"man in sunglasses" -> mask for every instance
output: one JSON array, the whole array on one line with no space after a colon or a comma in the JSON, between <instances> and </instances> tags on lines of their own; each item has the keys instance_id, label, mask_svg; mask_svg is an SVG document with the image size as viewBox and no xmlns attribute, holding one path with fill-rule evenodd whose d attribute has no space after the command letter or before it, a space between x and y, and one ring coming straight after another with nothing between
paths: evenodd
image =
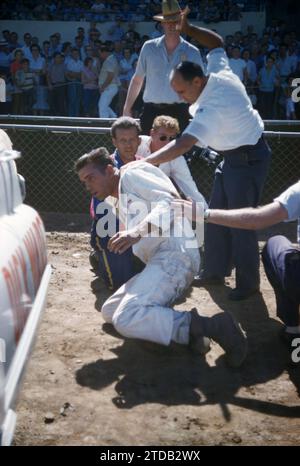
<instances>
[{"instance_id":1,"label":"man in sunglasses","mask_svg":"<svg viewBox=\"0 0 300 466\"><path fill-rule=\"evenodd\" d=\"M136 159L142 159L146 157L167 145L171 141L176 139L180 132L178 120L172 117L165 115L160 115L154 119L152 127L149 136L144 135L140 136L140 142L136 154ZM185 158L181 156L169 162L163 163L158 167L168 176L184 198L190 198L197 202L202 203L205 208L207 204L204 197L199 191L192 177Z\"/></svg>"}]
</instances>

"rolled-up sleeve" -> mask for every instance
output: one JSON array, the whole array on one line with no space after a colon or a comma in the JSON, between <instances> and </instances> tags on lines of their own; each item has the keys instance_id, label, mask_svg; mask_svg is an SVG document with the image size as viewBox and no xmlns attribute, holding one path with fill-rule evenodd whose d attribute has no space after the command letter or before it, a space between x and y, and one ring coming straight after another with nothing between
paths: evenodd
<instances>
[{"instance_id":1,"label":"rolled-up sleeve","mask_svg":"<svg viewBox=\"0 0 300 466\"><path fill-rule=\"evenodd\" d=\"M138 60L136 69L135 74L141 77L145 77L146 71L146 60L147 50L147 46L148 45L144 44L141 50Z\"/></svg>"},{"instance_id":2,"label":"rolled-up sleeve","mask_svg":"<svg viewBox=\"0 0 300 466\"><path fill-rule=\"evenodd\" d=\"M212 140L213 142L216 134L220 129L221 125L220 117L217 111L211 107L200 107L197 111L193 119L190 123L185 130L183 134L188 134L196 138L198 141L197 145L201 147L205 147L209 146L213 147Z\"/></svg>"},{"instance_id":3,"label":"rolled-up sleeve","mask_svg":"<svg viewBox=\"0 0 300 466\"><path fill-rule=\"evenodd\" d=\"M218 73L218 72L226 70L227 71L231 71L231 69L229 65L228 58L226 52L223 48L215 48L209 52L206 58L207 58L207 74L214 73Z\"/></svg>"},{"instance_id":4,"label":"rolled-up sleeve","mask_svg":"<svg viewBox=\"0 0 300 466\"><path fill-rule=\"evenodd\" d=\"M280 203L286 210L288 214L288 221L295 220L300 217L300 181L293 185L276 198L273 200Z\"/></svg>"}]
</instances>

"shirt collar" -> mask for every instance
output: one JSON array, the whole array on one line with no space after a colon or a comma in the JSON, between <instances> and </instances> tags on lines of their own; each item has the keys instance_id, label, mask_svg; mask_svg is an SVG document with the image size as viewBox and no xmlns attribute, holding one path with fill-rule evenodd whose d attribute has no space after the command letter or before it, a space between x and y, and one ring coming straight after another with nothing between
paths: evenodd
<instances>
[{"instance_id":1,"label":"shirt collar","mask_svg":"<svg viewBox=\"0 0 300 466\"><path fill-rule=\"evenodd\" d=\"M121 158L118 150L116 149L113 154L113 157L117 168L121 168L124 164L124 163Z\"/></svg>"}]
</instances>

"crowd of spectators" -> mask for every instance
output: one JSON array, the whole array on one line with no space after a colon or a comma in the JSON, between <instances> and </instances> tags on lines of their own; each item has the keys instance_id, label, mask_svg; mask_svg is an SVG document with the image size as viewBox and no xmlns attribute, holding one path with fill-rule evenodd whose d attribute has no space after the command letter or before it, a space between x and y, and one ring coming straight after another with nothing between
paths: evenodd
<instances>
[{"instance_id":1,"label":"crowd of spectators","mask_svg":"<svg viewBox=\"0 0 300 466\"><path fill-rule=\"evenodd\" d=\"M10 20L20 19L25 20L68 21L95 21L100 22L113 21L119 18L123 21L145 21L152 20L153 15L160 13L161 9L161 0L127 0L123 2L114 0L46 0L43 2L36 0L19 0L17 1L3 1L1 7L1 19ZM188 2L191 12L190 18L196 20L208 22L239 20L241 15L241 11L251 10L256 11L260 9L264 3L262 0L200 0Z\"/></svg>"},{"instance_id":2,"label":"crowd of spectators","mask_svg":"<svg viewBox=\"0 0 300 466\"><path fill-rule=\"evenodd\" d=\"M118 74L116 81L118 91L112 102L112 112L119 116L122 112L130 80L134 73L138 58L143 43L150 38L158 37L162 34L159 23L153 27L153 32L148 36L139 34L135 29L135 23L125 24L118 20L106 33L101 34L101 25L91 21L89 28L78 27L72 42L63 42L59 32L53 34L42 43L28 31L20 39L15 31L3 30L0 42L0 77L6 80L6 103L1 103L1 113L70 116L106 117L98 104L101 95L100 76L103 63L108 58L118 64ZM265 30L260 38L251 25L245 33L238 31L225 37L225 44L230 66L243 82L254 105L265 119L280 118L294 119L299 116L297 107L291 98L293 78L300 76L300 45L295 31L291 31L283 21L274 20ZM139 115L142 103L141 95L135 105L135 116ZM204 59L207 51L200 49Z\"/></svg>"}]
</instances>

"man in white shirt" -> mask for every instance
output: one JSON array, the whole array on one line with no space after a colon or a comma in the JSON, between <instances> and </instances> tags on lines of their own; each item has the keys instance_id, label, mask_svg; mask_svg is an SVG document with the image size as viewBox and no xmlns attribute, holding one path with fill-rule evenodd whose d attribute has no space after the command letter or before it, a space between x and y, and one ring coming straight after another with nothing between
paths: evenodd
<instances>
[{"instance_id":1,"label":"man in white shirt","mask_svg":"<svg viewBox=\"0 0 300 466\"><path fill-rule=\"evenodd\" d=\"M221 37L215 33L206 29L190 25L186 19L187 9L182 16L182 30L210 50L208 56L207 77L199 66L190 62L181 62L171 74L171 84L175 91L191 105L190 109L193 119L184 132L182 136L147 158L150 163L158 164L171 160L187 152L195 144L202 147L209 147L220 153L225 158L217 168L210 204L211 208L235 208L251 206L257 206L268 170L270 158L270 150L262 136L264 126L258 112L254 109L243 85L230 69ZM206 284L224 284L224 276L229 276L233 265L236 269L236 287L228 296L234 300L246 299L259 290L259 255L258 244L255 232L251 231L230 230L214 225L208 225L205 240L205 267L204 276Z\"/></svg>"},{"instance_id":2,"label":"man in white shirt","mask_svg":"<svg viewBox=\"0 0 300 466\"><path fill-rule=\"evenodd\" d=\"M117 60L113 54L108 46L105 45L100 47L100 57L102 61L103 61L98 80L100 96L98 104L98 110L100 118L116 118L117 116L110 106L111 103L114 97L118 92L120 84L119 75L119 66Z\"/></svg>"},{"instance_id":3,"label":"man in white shirt","mask_svg":"<svg viewBox=\"0 0 300 466\"><path fill-rule=\"evenodd\" d=\"M112 323L118 332L126 337L142 339L168 346L173 341L180 344L189 345L200 354L205 354L209 349L208 337L214 339L225 351L228 364L234 367L239 367L245 359L247 348L246 338L242 330L229 313L220 313L210 318L199 315L195 309L190 312L181 312L169 307L191 283L199 268L200 259L197 245L189 222L173 216L170 207L172 200L179 196L168 177L156 167L142 161L130 163L118 170L105 148L98 148L79 158L75 164L75 168L81 181L92 195L102 200L110 196L117 199L120 218L125 226L125 230L117 232L109 241L110 250L120 255L132 246L134 254L142 260L146 265L143 271L133 277L113 294L102 306L102 317L108 322Z\"/></svg>"},{"instance_id":4,"label":"man in white shirt","mask_svg":"<svg viewBox=\"0 0 300 466\"><path fill-rule=\"evenodd\" d=\"M240 48L238 46L234 46L232 50L232 58L229 59L229 65L233 72L233 73L237 75L241 81L241 82L245 83L247 80L247 69L246 62L242 59L241 58Z\"/></svg>"},{"instance_id":5,"label":"man in white shirt","mask_svg":"<svg viewBox=\"0 0 300 466\"><path fill-rule=\"evenodd\" d=\"M234 228L252 230L263 229L280 222L298 220L297 235L298 246L293 245L286 237L279 235L270 238L264 247L262 253L262 259L266 274L274 290L277 307L277 316L286 324L282 333L283 340L291 347L291 342L296 338L300 338L300 180L277 197L270 204L256 208L248 208L231 210L207 209L204 213L204 218L207 223ZM184 206L185 215L192 220L202 219L202 210L197 211L197 206L188 201L174 200L173 206Z\"/></svg>"}]
</instances>

